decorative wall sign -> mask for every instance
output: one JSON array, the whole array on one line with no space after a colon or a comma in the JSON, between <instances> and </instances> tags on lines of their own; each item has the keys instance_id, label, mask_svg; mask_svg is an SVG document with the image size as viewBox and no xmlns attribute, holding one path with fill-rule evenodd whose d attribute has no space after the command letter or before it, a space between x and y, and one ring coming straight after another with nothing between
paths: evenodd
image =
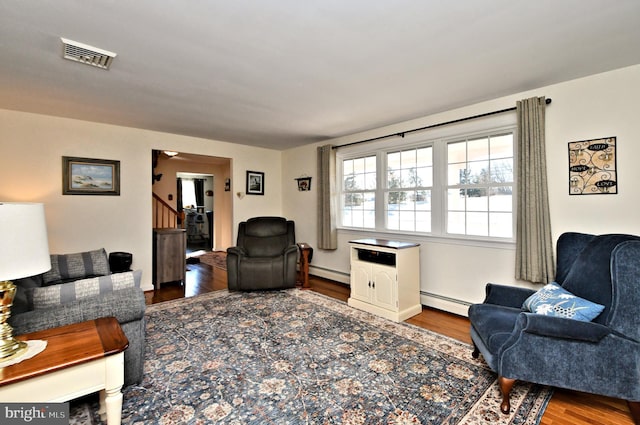
<instances>
[{"instance_id":1,"label":"decorative wall sign","mask_svg":"<svg viewBox=\"0 0 640 425\"><path fill-rule=\"evenodd\" d=\"M63 184L62 195L120 195L120 161L112 160L71 157L62 156Z\"/></svg>"},{"instance_id":2,"label":"decorative wall sign","mask_svg":"<svg viewBox=\"0 0 640 425\"><path fill-rule=\"evenodd\" d=\"M616 169L616 137L604 138L573 142L569 142L569 195L614 194L618 193L617 188L618 187Z\"/></svg>"},{"instance_id":3,"label":"decorative wall sign","mask_svg":"<svg viewBox=\"0 0 640 425\"><path fill-rule=\"evenodd\" d=\"M300 178L296 178L298 189L300 191L309 191L311 187L311 177L302 177Z\"/></svg>"},{"instance_id":4,"label":"decorative wall sign","mask_svg":"<svg viewBox=\"0 0 640 425\"><path fill-rule=\"evenodd\" d=\"M251 195L264 195L264 172L246 171L246 194Z\"/></svg>"}]
</instances>

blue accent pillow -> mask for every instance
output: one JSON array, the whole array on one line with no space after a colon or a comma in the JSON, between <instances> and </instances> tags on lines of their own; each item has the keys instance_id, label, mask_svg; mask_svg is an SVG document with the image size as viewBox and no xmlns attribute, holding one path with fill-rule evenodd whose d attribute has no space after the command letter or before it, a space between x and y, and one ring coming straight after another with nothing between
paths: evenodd
<instances>
[{"instance_id":1,"label":"blue accent pillow","mask_svg":"<svg viewBox=\"0 0 640 425\"><path fill-rule=\"evenodd\" d=\"M596 318L604 309L603 305L597 304L576 296L563 288L557 282L553 282L546 285L524 301L522 309L538 314L556 317L560 317L589 322Z\"/></svg>"}]
</instances>

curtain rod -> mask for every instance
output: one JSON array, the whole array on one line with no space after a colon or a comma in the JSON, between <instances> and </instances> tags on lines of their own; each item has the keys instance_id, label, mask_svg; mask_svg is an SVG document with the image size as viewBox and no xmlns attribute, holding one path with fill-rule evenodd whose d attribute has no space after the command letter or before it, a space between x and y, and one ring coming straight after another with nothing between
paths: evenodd
<instances>
[{"instance_id":1,"label":"curtain rod","mask_svg":"<svg viewBox=\"0 0 640 425\"><path fill-rule=\"evenodd\" d=\"M485 113L440 123L430 125L418 128L396 133L386 135L368 139L336 146L333 146L333 149L364 143L375 141L398 136L403 138L406 134L443 126L454 124L465 121L513 111L517 109L516 107L513 107L504 109ZM544 100L547 105L552 102L552 98L548 98Z\"/></svg>"}]
</instances>

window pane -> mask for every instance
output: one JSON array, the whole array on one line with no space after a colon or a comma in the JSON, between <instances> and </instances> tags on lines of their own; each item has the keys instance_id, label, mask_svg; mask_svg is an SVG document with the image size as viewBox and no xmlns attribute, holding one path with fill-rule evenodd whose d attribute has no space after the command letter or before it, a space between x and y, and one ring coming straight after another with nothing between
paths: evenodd
<instances>
[{"instance_id":1,"label":"window pane","mask_svg":"<svg viewBox=\"0 0 640 425\"><path fill-rule=\"evenodd\" d=\"M394 189L402 187L401 186L400 170L393 170L393 171L389 171L387 174L387 187L390 189Z\"/></svg>"},{"instance_id":2,"label":"window pane","mask_svg":"<svg viewBox=\"0 0 640 425\"><path fill-rule=\"evenodd\" d=\"M387 215L387 228L391 230L399 230L399 213L395 205L390 205L388 206Z\"/></svg>"},{"instance_id":3,"label":"window pane","mask_svg":"<svg viewBox=\"0 0 640 425\"><path fill-rule=\"evenodd\" d=\"M466 142L457 142L455 143L450 143L447 145L448 153L448 164L463 162L467 161L466 160Z\"/></svg>"},{"instance_id":4,"label":"window pane","mask_svg":"<svg viewBox=\"0 0 640 425\"><path fill-rule=\"evenodd\" d=\"M465 184L469 182L469 171L466 170L466 163L458 163L454 164L450 164L448 167L448 185L454 185Z\"/></svg>"},{"instance_id":5,"label":"window pane","mask_svg":"<svg viewBox=\"0 0 640 425\"><path fill-rule=\"evenodd\" d=\"M448 189L448 208L450 211L454 210L463 211L465 210L466 202L466 196L465 198L466 190L464 189Z\"/></svg>"},{"instance_id":6,"label":"window pane","mask_svg":"<svg viewBox=\"0 0 640 425\"><path fill-rule=\"evenodd\" d=\"M364 175L365 183L364 189L368 190L375 190L376 188L376 173L374 172L372 173L367 173Z\"/></svg>"},{"instance_id":7,"label":"window pane","mask_svg":"<svg viewBox=\"0 0 640 425\"><path fill-rule=\"evenodd\" d=\"M488 161L475 161L473 162L468 162L467 166L468 172L468 177L469 181L464 183L469 184L486 184L490 182L489 169L489 165Z\"/></svg>"},{"instance_id":8,"label":"window pane","mask_svg":"<svg viewBox=\"0 0 640 425\"><path fill-rule=\"evenodd\" d=\"M375 173L376 171L376 157L374 156L370 156L365 158L365 171Z\"/></svg>"},{"instance_id":9,"label":"window pane","mask_svg":"<svg viewBox=\"0 0 640 425\"><path fill-rule=\"evenodd\" d=\"M415 228L415 211L400 211L400 230L407 231L413 231Z\"/></svg>"},{"instance_id":10,"label":"window pane","mask_svg":"<svg viewBox=\"0 0 640 425\"><path fill-rule=\"evenodd\" d=\"M451 234L465 234L465 212L453 212L449 211L447 219L447 232Z\"/></svg>"},{"instance_id":11,"label":"window pane","mask_svg":"<svg viewBox=\"0 0 640 425\"><path fill-rule=\"evenodd\" d=\"M513 157L513 134L506 134L508 135L492 136L490 139L490 159L503 158L508 158Z\"/></svg>"},{"instance_id":12,"label":"window pane","mask_svg":"<svg viewBox=\"0 0 640 425\"><path fill-rule=\"evenodd\" d=\"M416 151L414 150L409 150L405 151L401 151L401 164L402 168L408 168L415 167L416 163Z\"/></svg>"},{"instance_id":13,"label":"window pane","mask_svg":"<svg viewBox=\"0 0 640 425\"><path fill-rule=\"evenodd\" d=\"M467 221L466 226L467 224L466 234L470 235L479 236L488 236L488 213L472 212L468 212L466 217Z\"/></svg>"},{"instance_id":14,"label":"window pane","mask_svg":"<svg viewBox=\"0 0 640 425\"><path fill-rule=\"evenodd\" d=\"M416 167L401 170L401 181L402 187L407 188L416 187L417 177Z\"/></svg>"},{"instance_id":15,"label":"window pane","mask_svg":"<svg viewBox=\"0 0 640 425\"><path fill-rule=\"evenodd\" d=\"M487 190L483 188L477 189L467 189L467 200L466 205L467 211L488 211L488 199Z\"/></svg>"},{"instance_id":16,"label":"window pane","mask_svg":"<svg viewBox=\"0 0 640 425\"><path fill-rule=\"evenodd\" d=\"M513 158L507 158L509 159L493 160L491 162L491 182L496 183L509 183L513 182Z\"/></svg>"},{"instance_id":17,"label":"window pane","mask_svg":"<svg viewBox=\"0 0 640 425\"><path fill-rule=\"evenodd\" d=\"M433 184L433 167L421 167L417 169L417 185L420 187L431 187Z\"/></svg>"},{"instance_id":18,"label":"window pane","mask_svg":"<svg viewBox=\"0 0 640 425\"><path fill-rule=\"evenodd\" d=\"M345 176L350 175L354 173L353 168L353 160L347 160L343 161L343 173Z\"/></svg>"},{"instance_id":19,"label":"window pane","mask_svg":"<svg viewBox=\"0 0 640 425\"><path fill-rule=\"evenodd\" d=\"M431 212L416 212L415 217L415 223L416 227L415 230L419 232L431 232Z\"/></svg>"},{"instance_id":20,"label":"window pane","mask_svg":"<svg viewBox=\"0 0 640 425\"><path fill-rule=\"evenodd\" d=\"M513 217L511 213L490 213L489 217L490 223L489 222L490 230L489 236L494 237L498 237L511 238L513 235Z\"/></svg>"},{"instance_id":21,"label":"window pane","mask_svg":"<svg viewBox=\"0 0 640 425\"><path fill-rule=\"evenodd\" d=\"M417 165L422 166L431 166L433 165L432 154L432 150L431 146L426 148L421 148L417 150Z\"/></svg>"},{"instance_id":22,"label":"window pane","mask_svg":"<svg viewBox=\"0 0 640 425\"><path fill-rule=\"evenodd\" d=\"M489 155L489 139L485 137L481 139L469 140L467 144L467 161L484 160L488 159Z\"/></svg>"},{"instance_id":23,"label":"window pane","mask_svg":"<svg viewBox=\"0 0 640 425\"><path fill-rule=\"evenodd\" d=\"M427 190L421 190L415 192L414 196L415 198L415 202L416 210L429 211L431 210L431 192Z\"/></svg>"},{"instance_id":24,"label":"window pane","mask_svg":"<svg viewBox=\"0 0 640 425\"><path fill-rule=\"evenodd\" d=\"M389 153L387 156L387 164L388 170L392 171L399 170L400 168L400 152L395 152L393 153Z\"/></svg>"},{"instance_id":25,"label":"window pane","mask_svg":"<svg viewBox=\"0 0 640 425\"><path fill-rule=\"evenodd\" d=\"M498 187L492 189L491 197L490 195L489 200L489 211L511 212L513 207L513 200L511 191L511 187Z\"/></svg>"}]
</instances>

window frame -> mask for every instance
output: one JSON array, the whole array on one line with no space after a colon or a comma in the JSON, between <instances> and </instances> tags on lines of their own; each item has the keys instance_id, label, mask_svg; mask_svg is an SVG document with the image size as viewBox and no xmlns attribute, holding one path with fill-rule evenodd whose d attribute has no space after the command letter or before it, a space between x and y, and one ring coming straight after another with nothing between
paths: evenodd
<instances>
[{"instance_id":1,"label":"window frame","mask_svg":"<svg viewBox=\"0 0 640 425\"><path fill-rule=\"evenodd\" d=\"M337 220L338 231L357 233L364 232L382 237L399 235L405 238L434 239L443 239L451 241L460 241L464 244L476 244L493 246L504 244L511 246L515 243L517 195L517 138L515 114L506 114L506 116L483 120L479 123L463 123L446 128L409 134L401 139L371 142L361 145L356 145L340 148L337 153L336 169L338 209ZM447 233L447 193L448 189L447 168L448 164L447 147L449 143L507 133L511 133L513 137L512 224L512 238ZM433 184L431 188L431 232L392 230L387 228L386 204L388 191L387 182L387 154L427 146L432 146ZM343 165L344 160L376 155L377 176L375 212L375 228L363 228L346 226L342 222L343 207L342 203Z\"/></svg>"}]
</instances>

